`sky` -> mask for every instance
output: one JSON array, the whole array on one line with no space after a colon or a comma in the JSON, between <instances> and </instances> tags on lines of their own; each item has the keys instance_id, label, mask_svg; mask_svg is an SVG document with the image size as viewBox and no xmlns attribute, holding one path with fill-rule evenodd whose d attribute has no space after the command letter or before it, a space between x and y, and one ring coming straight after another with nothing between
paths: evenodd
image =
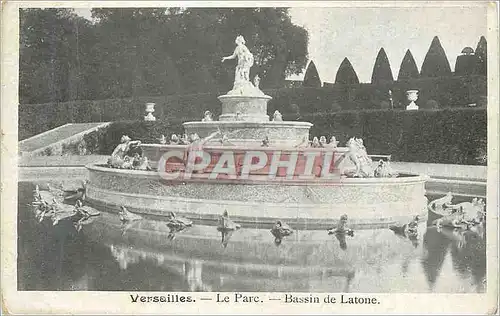
<instances>
[{"instance_id":1,"label":"sky","mask_svg":"<svg viewBox=\"0 0 500 316\"><path fill-rule=\"evenodd\" d=\"M313 60L317 68L321 80L325 82L334 82L336 73L343 59L347 57L353 66L361 82L369 82L378 51L383 47L388 57L394 77L397 78L400 64L407 49L411 50L419 70L434 36L438 36L447 56L453 72L456 59L464 47L469 46L475 49L480 37L487 35L486 16L486 3L476 3L472 5L465 2L463 6L444 7L440 6L428 7L350 7L294 7L290 9L292 22L307 29L309 34L309 60ZM76 9L77 14L90 18L90 9ZM304 74L292 76L288 79L302 80Z\"/></svg>"}]
</instances>

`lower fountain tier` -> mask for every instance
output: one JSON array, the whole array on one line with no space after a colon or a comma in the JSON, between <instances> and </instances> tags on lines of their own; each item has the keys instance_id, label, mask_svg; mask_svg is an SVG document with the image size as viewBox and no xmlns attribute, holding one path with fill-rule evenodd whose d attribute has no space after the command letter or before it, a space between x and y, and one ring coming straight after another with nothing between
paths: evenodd
<instances>
[{"instance_id":1,"label":"lower fountain tier","mask_svg":"<svg viewBox=\"0 0 500 316\"><path fill-rule=\"evenodd\" d=\"M243 224L270 224L280 219L296 226L303 226L306 221L308 228L332 226L341 215L347 214L352 225L379 225L386 226L402 219L407 220L416 215L426 217L425 183L427 176L409 175L397 178L373 178L365 179L345 178L312 182L307 180L298 180L288 183L256 183L252 181L191 179L179 181L162 179L157 172L113 169L92 165L88 165L90 183L87 187L87 199L92 203L118 209L123 206L144 216L165 217L172 211L192 219L215 221L226 209L234 219Z\"/></svg>"},{"instance_id":2,"label":"lower fountain tier","mask_svg":"<svg viewBox=\"0 0 500 316\"><path fill-rule=\"evenodd\" d=\"M314 158L313 163L309 172L316 177L326 177L323 169L328 168L328 173L335 173L340 174L342 168L346 167L355 168L350 160L344 160L342 166L338 166L337 162L349 149L345 147L329 148L305 148L275 147L249 146L244 148L240 146L219 146L203 146L203 153L208 154L205 158L206 165L202 170L207 176L213 171L215 166L224 162L229 163L225 160L231 158L234 169L233 175L240 177L241 175L243 166L254 162L254 158L261 163L261 159L265 160L259 169L248 170L248 175L269 175L271 171L271 164L277 164L277 161L295 161L291 175L294 177L307 175L306 166L310 158ZM162 158L166 159L165 164L161 170L168 172L185 171L189 161L188 157L192 154L194 155L193 148L188 145L177 145L141 144L143 155L148 158L150 165L153 169L159 169L159 163ZM276 170L275 176L282 177L287 175L289 168L280 168ZM196 164L203 165L201 154L196 160ZM176 156L171 156L173 152ZM200 173L200 170L194 172Z\"/></svg>"},{"instance_id":3,"label":"lower fountain tier","mask_svg":"<svg viewBox=\"0 0 500 316\"><path fill-rule=\"evenodd\" d=\"M292 147L300 144L309 138L309 131L313 124L306 122L281 121L277 122L255 122L233 121L213 121L211 122L187 122L182 124L186 134L190 135L196 133L202 138L206 137L219 129L227 135L229 142L235 145L250 146L261 145L264 138L268 137L270 146L288 146ZM210 141L207 143L218 143L219 138Z\"/></svg>"}]
</instances>

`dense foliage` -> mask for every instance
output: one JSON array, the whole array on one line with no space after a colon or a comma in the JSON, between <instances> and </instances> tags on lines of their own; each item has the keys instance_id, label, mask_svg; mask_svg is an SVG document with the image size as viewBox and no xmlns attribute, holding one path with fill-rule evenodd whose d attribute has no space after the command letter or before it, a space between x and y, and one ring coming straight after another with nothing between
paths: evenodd
<instances>
[{"instance_id":1,"label":"dense foliage","mask_svg":"<svg viewBox=\"0 0 500 316\"><path fill-rule=\"evenodd\" d=\"M473 55L459 55L461 56L457 56L457 57L455 65L455 75L462 76L472 75L475 73L476 69L477 60L477 56Z\"/></svg>"},{"instance_id":2,"label":"dense foliage","mask_svg":"<svg viewBox=\"0 0 500 316\"><path fill-rule=\"evenodd\" d=\"M476 48L475 55L477 59L476 69L475 70L475 74L479 75L483 75L486 76L487 74L487 42L484 36L481 36Z\"/></svg>"},{"instance_id":3,"label":"dense foliage","mask_svg":"<svg viewBox=\"0 0 500 316\"><path fill-rule=\"evenodd\" d=\"M478 157L486 150L487 128L487 114L485 109L447 109L443 110L397 111L385 110L340 112L319 116L307 116L303 118L314 123L311 134L316 135L335 135L342 145L350 137L355 136L363 138L365 145L371 154L392 154L395 161L433 163L462 164L482 164Z\"/></svg>"},{"instance_id":4,"label":"dense foliage","mask_svg":"<svg viewBox=\"0 0 500 316\"><path fill-rule=\"evenodd\" d=\"M92 74L91 70L92 64L88 61L92 53L92 47L96 40L93 28L89 21L76 15L67 9L21 9L20 14L20 34L19 87L20 103L33 103L56 102L78 99L85 99L92 95Z\"/></svg>"},{"instance_id":5,"label":"dense foliage","mask_svg":"<svg viewBox=\"0 0 500 316\"><path fill-rule=\"evenodd\" d=\"M327 113L350 110L379 109L391 108L388 91L392 90L393 109L404 109L407 104L406 91L410 89L419 89L419 98L416 103L422 108L434 108L464 107L473 102L479 107L486 107L487 83L485 76L467 76L465 77L447 77L406 80L378 84L326 85L322 88L294 88L266 89L265 93L273 98L268 105L268 113L278 110L283 114L285 119L292 120L298 119L297 113L304 115L311 113ZM145 103L150 102L156 103L154 115L159 119L180 121L201 120L204 110L210 110L217 117L221 110L221 105L217 97L223 93L215 91L210 93L179 95L139 97L122 99L92 100L75 101L60 103L34 104L24 104L19 107L19 139L23 139L64 124L75 122L92 122L141 119L145 114Z\"/></svg>"},{"instance_id":6,"label":"dense foliage","mask_svg":"<svg viewBox=\"0 0 500 316\"><path fill-rule=\"evenodd\" d=\"M391 154L395 161L478 165L483 163L479 156L486 151L487 123L485 109L448 109L446 110L400 111L381 110L341 112L321 115L315 114L304 115L302 119L313 123L310 136L335 136L342 146L351 136L362 137L370 154ZM85 136L88 151L97 154L110 154L120 139L121 135L127 134L133 139L137 139L147 143L158 143L157 139L163 134L168 137L173 133L180 134L183 130L180 122L173 123L168 121L147 122L143 121L122 121L113 123L106 129L91 133Z\"/></svg>"},{"instance_id":7,"label":"dense foliage","mask_svg":"<svg viewBox=\"0 0 500 316\"><path fill-rule=\"evenodd\" d=\"M107 127L90 133L84 136L84 140L87 147L87 152L94 154L110 155L113 151L116 145L120 143L120 139L122 135L127 135L135 140L140 140L145 143L157 143L162 134L169 138L173 133L182 135L183 131L181 122L174 122L163 120L159 120L157 121L122 121L114 122Z\"/></svg>"},{"instance_id":8,"label":"dense foliage","mask_svg":"<svg viewBox=\"0 0 500 316\"><path fill-rule=\"evenodd\" d=\"M424 59L421 70L421 77L430 77L451 76L451 70L450 65L445 52L440 42L439 37L435 36L432 41L429 49Z\"/></svg>"},{"instance_id":9,"label":"dense foliage","mask_svg":"<svg viewBox=\"0 0 500 316\"><path fill-rule=\"evenodd\" d=\"M308 35L306 30L292 23L287 8L112 8L92 9L93 23L74 14L71 9L24 9L20 11L20 104L124 98L210 92L231 87L234 79L234 61L222 64L220 57L230 55L235 47L234 39L240 34L245 37L247 45L255 57L255 66L251 75L260 74L262 88L282 86L284 80L288 75L301 73L306 66Z\"/></svg>"},{"instance_id":10,"label":"dense foliage","mask_svg":"<svg viewBox=\"0 0 500 316\"><path fill-rule=\"evenodd\" d=\"M304 76L303 85L301 86L305 87L308 87L319 88L322 86L322 82L320 78L316 67L313 61L311 61L308 66Z\"/></svg>"},{"instance_id":11,"label":"dense foliage","mask_svg":"<svg viewBox=\"0 0 500 316\"><path fill-rule=\"evenodd\" d=\"M416 63L412 54L410 50L408 49L405 54L400 66L400 69L398 75L398 80L418 79L420 74L419 73Z\"/></svg>"},{"instance_id":12,"label":"dense foliage","mask_svg":"<svg viewBox=\"0 0 500 316\"><path fill-rule=\"evenodd\" d=\"M346 56L340 65L336 75L335 84L359 84L359 80L357 75L351 63L348 59Z\"/></svg>"},{"instance_id":13,"label":"dense foliage","mask_svg":"<svg viewBox=\"0 0 500 316\"><path fill-rule=\"evenodd\" d=\"M393 81L393 77L391 67L387 56L384 48L381 48L378 53L375 62L373 70L371 79L371 83L379 83L385 81Z\"/></svg>"}]
</instances>

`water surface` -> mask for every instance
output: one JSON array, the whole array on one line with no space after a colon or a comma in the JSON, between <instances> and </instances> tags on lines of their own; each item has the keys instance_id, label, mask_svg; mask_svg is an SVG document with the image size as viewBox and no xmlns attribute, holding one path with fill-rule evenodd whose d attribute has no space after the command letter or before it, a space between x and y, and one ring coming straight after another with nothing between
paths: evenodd
<instances>
[{"instance_id":1,"label":"water surface","mask_svg":"<svg viewBox=\"0 0 500 316\"><path fill-rule=\"evenodd\" d=\"M32 183L21 183L19 187L18 238L18 290L162 291L271 291L290 292L294 291L313 292L439 292L458 293L485 292L486 280L486 253L484 231L460 232L449 230L438 231L435 227L427 227L423 222L418 240L412 241L398 236L388 229L366 230L355 231L355 236L342 241L327 235L325 231L300 231L300 240L286 240L279 248L273 244L268 230L246 229L234 237L227 248L220 247L218 239L209 236L217 234L212 226L197 226L170 244L164 236L144 229L123 235L111 222L94 222L78 234L69 222L63 222L56 226L46 222L38 223L27 206L31 199L33 187ZM103 212L102 219L113 217ZM154 227L164 223L149 223Z\"/></svg>"}]
</instances>

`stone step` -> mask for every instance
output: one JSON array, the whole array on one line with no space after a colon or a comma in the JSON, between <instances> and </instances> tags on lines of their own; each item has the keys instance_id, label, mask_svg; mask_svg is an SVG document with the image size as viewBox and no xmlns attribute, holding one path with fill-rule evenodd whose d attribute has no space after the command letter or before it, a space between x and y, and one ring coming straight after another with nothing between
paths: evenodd
<instances>
[{"instance_id":1,"label":"stone step","mask_svg":"<svg viewBox=\"0 0 500 316\"><path fill-rule=\"evenodd\" d=\"M71 123L60 126L53 129L34 136L19 142L19 147L18 151L21 156L35 156L44 155L44 152L49 151L56 152L64 145L74 144L80 142L83 138L83 136L98 129L108 126L110 122L96 122L92 123Z\"/></svg>"}]
</instances>

